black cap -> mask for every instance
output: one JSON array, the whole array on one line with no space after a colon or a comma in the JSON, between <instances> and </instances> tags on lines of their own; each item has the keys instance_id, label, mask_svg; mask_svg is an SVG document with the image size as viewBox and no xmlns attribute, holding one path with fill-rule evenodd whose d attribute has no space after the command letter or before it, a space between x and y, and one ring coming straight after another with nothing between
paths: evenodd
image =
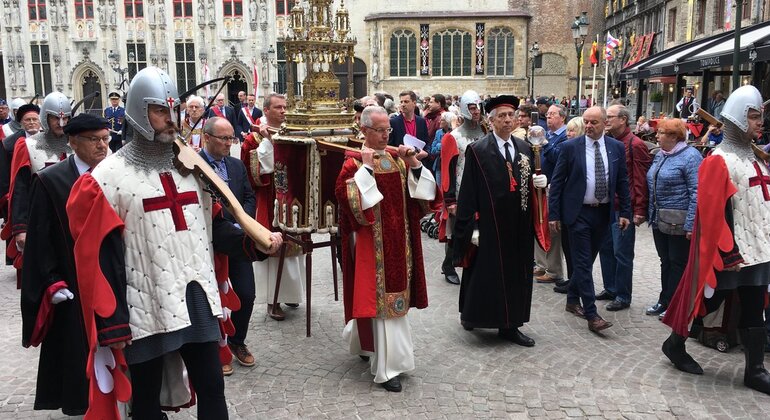
<instances>
[{"instance_id":1,"label":"black cap","mask_svg":"<svg viewBox=\"0 0 770 420\"><path fill-rule=\"evenodd\" d=\"M120 99L121 97L121 96L118 92L114 91L112 92L110 92L108 96L111 100L113 98Z\"/></svg>"},{"instance_id":2,"label":"black cap","mask_svg":"<svg viewBox=\"0 0 770 420\"><path fill-rule=\"evenodd\" d=\"M40 113L40 109L37 105L31 104L24 104L16 110L16 114L15 115L16 121L21 122L25 114L31 112Z\"/></svg>"},{"instance_id":3,"label":"black cap","mask_svg":"<svg viewBox=\"0 0 770 420\"><path fill-rule=\"evenodd\" d=\"M547 105L549 104L549 99L546 97L538 97L536 101L536 105L542 105L540 104Z\"/></svg>"},{"instance_id":4,"label":"black cap","mask_svg":"<svg viewBox=\"0 0 770 420\"><path fill-rule=\"evenodd\" d=\"M82 113L71 119L64 127L64 133L69 136L73 136L88 131L92 131L109 128L109 124L107 120L101 117L99 117L86 113Z\"/></svg>"},{"instance_id":5,"label":"black cap","mask_svg":"<svg viewBox=\"0 0 770 420\"><path fill-rule=\"evenodd\" d=\"M494 109L501 106L509 106L515 109L518 109L520 101L518 97L511 95L500 95L493 98L488 99L484 104L486 113L488 114Z\"/></svg>"}]
</instances>

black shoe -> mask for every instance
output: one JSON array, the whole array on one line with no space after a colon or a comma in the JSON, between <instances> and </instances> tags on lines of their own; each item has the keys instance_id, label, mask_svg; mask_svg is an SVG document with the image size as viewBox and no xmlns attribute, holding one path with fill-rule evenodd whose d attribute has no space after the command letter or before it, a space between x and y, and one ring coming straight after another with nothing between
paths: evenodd
<instances>
[{"instance_id":1,"label":"black shoe","mask_svg":"<svg viewBox=\"0 0 770 420\"><path fill-rule=\"evenodd\" d=\"M562 286L558 286L558 285L553 288L554 292L563 294L567 294L569 289L569 281L566 282L568 283Z\"/></svg>"},{"instance_id":2,"label":"black shoe","mask_svg":"<svg viewBox=\"0 0 770 420\"><path fill-rule=\"evenodd\" d=\"M365 362L369 362L370 361L370 357L365 355L359 355L360 359Z\"/></svg>"},{"instance_id":3,"label":"black shoe","mask_svg":"<svg viewBox=\"0 0 770 420\"><path fill-rule=\"evenodd\" d=\"M567 278L562 278L564 279L560 279L555 282L554 285L559 287L568 285L569 283L569 279Z\"/></svg>"},{"instance_id":4,"label":"black shoe","mask_svg":"<svg viewBox=\"0 0 770 420\"><path fill-rule=\"evenodd\" d=\"M662 344L662 351L675 366L678 369L684 372L700 375L704 373L699 364L686 352L685 345L686 338L673 333L672 332L668 339Z\"/></svg>"},{"instance_id":5,"label":"black shoe","mask_svg":"<svg viewBox=\"0 0 770 420\"><path fill-rule=\"evenodd\" d=\"M389 391L390 392L401 392L402 390L402 386L400 382L400 380L398 376L395 377L381 384L385 390Z\"/></svg>"},{"instance_id":6,"label":"black shoe","mask_svg":"<svg viewBox=\"0 0 770 420\"><path fill-rule=\"evenodd\" d=\"M615 295L611 293L606 290L603 290L600 294L596 295L595 299L598 300L613 300L615 299Z\"/></svg>"},{"instance_id":7,"label":"black shoe","mask_svg":"<svg viewBox=\"0 0 770 420\"><path fill-rule=\"evenodd\" d=\"M535 341L531 338L520 332L518 328L511 329L499 329L498 336L504 339L512 342L521 346L528 347L532 347L535 345Z\"/></svg>"},{"instance_id":8,"label":"black shoe","mask_svg":"<svg viewBox=\"0 0 770 420\"><path fill-rule=\"evenodd\" d=\"M459 276L455 273L453 274L446 274L445 277L446 281L451 284L458 285L460 284L460 280Z\"/></svg>"},{"instance_id":9,"label":"black shoe","mask_svg":"<svg viewBox=\"0 0 770 420\"><path fill-rule=\"evenodd\" d=\"M473 331L474 329L474 327L467 324L463 321L461 321L461 324L464 329L464 330L469 331Z\"/></svg>"},{"instance_id":10,"label":"black shoe","mask_svg":"<svg viewBox=\"0 0 770 420\"><path fill-rule=\"evenodd\" d=\"M293 308L298 308L299 306L299 304L297 303L285 303L286 306Z\"/></svg>"},{"instance_id":11,"label":"black shoe","mask_svg":"<svg viewBox=\"0 0 770 420\"><path fill-rule=\"evenodd\" d=\"M666 306L660 303L657 303L647 308L645 312L646 314L651 316L654 315L659 315L664 312L665 312L666 308Z\"/></svg>"},{"instance_id":12,"label":"black shoe","mask_svg":"<svg viewBox=\"0 0 770 420\"><path fill-rule=\"evenodd\" d=\"M605 309L609 311L618 311L629 308L631 304L616 299L606 305Z\"/></svg>"},{"instance_id":13,"label":"black shoe","mask_svg":"<svg viewBox=\"0 0 770 420\"><path fill-rule=\"evenodd\" d=\"M744 347L745 359L744 385L748 387L766 394L770 395L770 373L764 368L764 349L767 338L767 333L765 327L753 327L755 328L740 329L739 332Z\"/></svg>"}]
</instances>

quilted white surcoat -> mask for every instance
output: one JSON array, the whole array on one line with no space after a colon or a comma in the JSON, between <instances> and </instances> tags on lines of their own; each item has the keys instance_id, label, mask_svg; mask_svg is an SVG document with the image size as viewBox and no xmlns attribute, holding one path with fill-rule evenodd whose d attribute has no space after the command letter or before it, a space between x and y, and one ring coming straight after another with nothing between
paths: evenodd
<instances>
[{"instance_id":1,"label":"quilted white surcoat","mask_svg":"<svg viewBox=\"0 0 770 420\"><path fill-rule=\"evenodd\" d=\"M726 153L718 148L712 154L723 157L729 172L731 180L738 190L731 198L733 210L734 237L740 253L744 260L746 267L770 261L770 201L765 200L762 185L750 186L750 179L758 177L754 163L754 159L744 158L732 153ZM769 176L770 172L764 164L757 163L763 176Z\"/></svg>"},{"instance_id":2,"label":"quilted white surcoat","mask_svg":"<svg viewBox=\"0 0 770 420\"><path fill-rule=\"evenodd\" d=\"M459 197L459 192L464 171L466 151L467 147L479 138L465 136L459 127L449 132L455 140L459 153L456 164L456 176L455 191L456 197ZM482 135L484 133L478 132Z\"/></svg>"},{"instance_id":3,"label":"quilted white surcoat","mask_svg":"<svg viewBox=\"0 0 770 420\"><path fill-rule=\"evenodd\" d=\"M43 135L43 133L39 133L38 135L32 136L25 139L28 151L30 163L30 169L32 174L36 173L47 166L57 163L61 161L61 156L57 156L56 154L50 154L44 150L37 148L39 138L37 137ZM72 155L72 150L68 147L66 152L67 156Z\"/></svg>"},{"instance_id":4,"label":"quilted white surcoat","mask_svg":"<svg viewBox=\"0 0 770 420\"><path fill-rule=\"evenodd\" d=\"M169 207L145 212L145 199L168 196L158 172L144 173L127 164L120 154L113 154L100 163L91 174L99 184L107 200L125 224L123 235L127 281L127 302L129 310L129 323L134 340L160 333L176 331L191 325L185 299L187 286L190 282L197 281L205 292L213 315L221 318L222 311L214 269L211 224L212 205L210 196L202 191L194 176L183 177L173 169L170 173L177 194L193 192L197 195L197 203L181 205L183 221L173 219ZM186 197L190 202L191 193L176 198ZM186 223L186 229L180 231L181 223ZM166 188L175 189L167 183Z\"/></svg>"}]
</instances>

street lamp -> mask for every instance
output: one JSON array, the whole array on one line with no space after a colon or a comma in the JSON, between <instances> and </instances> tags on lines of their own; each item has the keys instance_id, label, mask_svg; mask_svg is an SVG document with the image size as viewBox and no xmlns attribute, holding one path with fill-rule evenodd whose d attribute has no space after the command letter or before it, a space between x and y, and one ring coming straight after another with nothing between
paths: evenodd
<instances>
[{"instance_id":1,"label":"street lamp","mask_svg":"<svg viewBox=\"0 0 770 420\"><path fill-rule=\"evenodd\" d=\"M534 85L535 67L535 63L536 59L540 54L539 46L537 41L535 41L529 50L529 53L531 61L531 67L530 94L530 98L534 98Z\"/></svg>"},{"instance_id":2,"label":"street lamp","mask_svg":"<svg viewBox=\"0 0 770 420\"><path fill-rule=\"evenodd\" d=\"M573 39L575 45L577 58L576 89L576 105L575 107L576 115L579 115L580 93L580 64L582 57L582 51L588 32L589 20L586 12L584 10L580 16L576 16L574 21L571 26Z\"/></svg>"}]
</instances>

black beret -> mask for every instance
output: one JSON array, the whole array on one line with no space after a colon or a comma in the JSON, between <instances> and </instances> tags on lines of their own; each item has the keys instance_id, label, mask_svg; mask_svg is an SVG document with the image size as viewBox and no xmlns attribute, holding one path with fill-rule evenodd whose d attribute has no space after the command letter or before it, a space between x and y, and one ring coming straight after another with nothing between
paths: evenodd
<instances>
[{"instance_id":1,"label":"black beret","mask_svg":"<svg viewBox=\"0 0 770 420\"><path fill-rule=\"evenodd\" d=\"M64 127L64 133L70 136L76 135L88 131L92 131L109 128L109 124L106 119L86 113L82 113L71 119Z\"/></svg>"},{"instance_id":2,"label":"black beret","mask_svg":"<svg viewBox=\"0 0 770 420\"><path fill-rule=\"evenodd\" d=\"M36 105L27 103L18 108L15 115L16 121L21 122L25 114L30 112L34 112L38 114L40 113L40 108Z\"/></svg>"},{"instance_id":3,"label":"black beret","mask_svg":"<svg viewBox=\"0 0 770 420\"><path fill-rule=\"evenodd\" d=\"M539 97L536 101L536 105L549 105L550 100L546 97Z\"/></svg>"},{"instance_id":4,"label":"black beret","mask_svg":"<svg viewBox=\"0 0 770 420\"><path fill-rule=\"evenodd\" d=\"M519 105L520 101L516 96L510 95L500 95L493 98L488 99L485 103L485 110L487 114L491 112L494 109L500 106L509 106L515 109L517 109Z\"/></svg>"},{"instance_id":5,"label":"black beret","mask_svg":"<svg viewBox=\"0 0 770 420\"><path fill-rule=\"evenodd\" d=\"M121 97L121 96L118 92L114 91L112 92L110 92L108 96L110 99L115 98L120 99Z\"/></svg>"}]
</instances>

